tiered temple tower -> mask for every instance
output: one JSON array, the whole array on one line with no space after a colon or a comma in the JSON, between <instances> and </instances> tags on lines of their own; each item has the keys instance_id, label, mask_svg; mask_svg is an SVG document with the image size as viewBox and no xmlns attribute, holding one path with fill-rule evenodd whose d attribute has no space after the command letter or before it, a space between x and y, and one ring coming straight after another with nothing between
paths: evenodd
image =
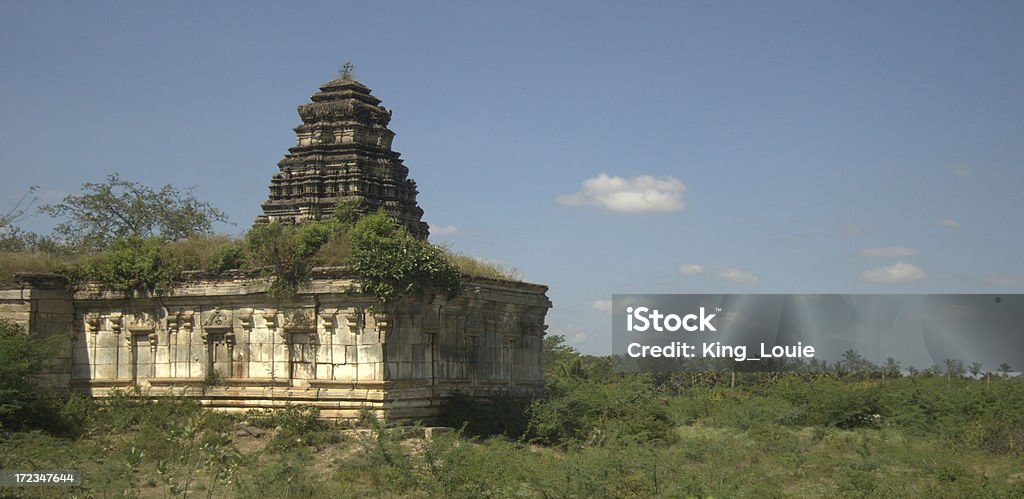
<instances>
[{"instance_id":1,"label":"tiered temple tower","mask_svg":"<svg viewBox=\"0 0 1024 499\"><path fill-rule=\"evenodd\" d=\"M356 202L356 212L367 214L383 209L397 222L407 227L412 235L425 239L429 233L428 225L422 221L423 211L416 202L417 191L415 181L408 179L408 169L391 146L395 134L387 128L392 112L380 105L381 100L373 96L369 88L352 78L352 65L346 64L337 78L322 85L307 104L299 105L298 111L303 123L295 128L297 143L278 164L280 171L271 178L269 198L262 206L264 214L256 218L256 224L276 221L295 223L329 217L340 198Z\"/></svg>"}]
</instances>

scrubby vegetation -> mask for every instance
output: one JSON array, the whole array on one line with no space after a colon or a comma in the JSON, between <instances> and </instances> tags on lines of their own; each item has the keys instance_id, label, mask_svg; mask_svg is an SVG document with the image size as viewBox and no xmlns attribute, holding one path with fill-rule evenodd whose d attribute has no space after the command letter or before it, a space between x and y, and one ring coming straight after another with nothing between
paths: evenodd
<instances>
[{"instance_id":1,"label":"scrubby vegetation","mask_svg":"<svg viewBox=\"0 0 1024 499\"><path fill-rule=\"evenodd\" d=\"M270 294L284 298L295 293L316 266L346 266L363 279L363 287L385 301L428 290L451 295L459 293L463 275L518 280L516 272L416 239L382 212L358 217L358 206L346 199L338 203L329 219L295 225L276 223L256 225L239 238L213 234L213 223L225 221L224 214L209 204L196 199L190 191L167 186L156 190L112 175L103 183L85 183L81 194L67 196L61 203L41 207L42 211L62 220L50 237L22 231L11 223L25 216L28 203L20 203L0 218L0 286L12 284L14 272L55 272L67 276L73 285L87 281L101 282L111 288L128 292L160 290L185 279L188 271L220 273L235 269L257 271L270 281Z\"/></svg>"},{"instance_id":2,"label":"scrubby vegetation","mask_svg":"<svg viewBox=\"0 0 1024 499\"><path fill-rule=\"evenodd\" d=\"M426 497L764 497L1021 497L1024 491L1024 381L1000 374L983 378L933 373L882 378L877 373L815 374L740 373L734 387L730 376L711 373L685 373L660 376L612 373L610 358L579 355L558 336L547 337L545 352L547 387L532 401L512 398L481 403L461 396L447 406L447 422L462 430L425 439L421 429L385 425L367 412L359 422L340 424L319 419L316 409L301 406L233 415L211 412L188 398L147 399L139 391L121 393L100 403L77 396L52 397L30 384L42 352L38 344L20 339L24 334L7 324L0 346L5 424L0 430L0 469L81 469L83 485L75 488L4 488L0 493L16 497L110 496L235 497L403 496ZM15 357L30 360L6 368Z\"/></svg>"}]
</instances>

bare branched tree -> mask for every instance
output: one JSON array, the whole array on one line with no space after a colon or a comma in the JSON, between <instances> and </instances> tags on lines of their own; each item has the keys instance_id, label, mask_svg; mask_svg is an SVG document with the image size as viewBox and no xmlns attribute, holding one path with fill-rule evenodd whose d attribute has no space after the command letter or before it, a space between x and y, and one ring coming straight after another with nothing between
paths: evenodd
<instances>
[{"instance_id":1,"label":"bare branched tree","mask_svg":"<svg viewBox=\"0 0 1024 499\"><path fill-rule=\"evenodd\" d=\"M101 250L117 239L133 236L146 237L157 236L171 241L211 233L213 222L227 222L226 214L207 202L198 200L191 189L181 190L170 185L155 189L134 182L121 179L118 174L112 174L102 183L84 183L81 194L66 196L60 203L42 206L40 210L52 216L65 219L55 229L55 233L66 245L85 250Z\"/></svg>"},{"instance_id":2,"label":"bare branched tree","mask_svg":"<svg viewBox=\"0 0 1024 499\"><path fill-rule=\"evenodd\" d=\"M36 193L38 190L38 186L31 186L8 211L0 215L0 232L8 230L15 223L22 220L31 214L31 208L38 200Z\"/></svg>"}]
</instances>

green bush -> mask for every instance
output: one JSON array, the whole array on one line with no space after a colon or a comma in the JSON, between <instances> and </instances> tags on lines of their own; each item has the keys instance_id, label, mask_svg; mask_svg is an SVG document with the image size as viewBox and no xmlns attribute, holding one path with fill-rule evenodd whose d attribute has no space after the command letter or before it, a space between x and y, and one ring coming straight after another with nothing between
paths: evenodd
<instances>
[{"instance_id":1,"label":"green bush","mask_svg":"<svg viewBox=\"0 0 1024 499\"><path fill-rule=\"evenodd\" d=\"M528 410L532 400L525 397L502 396L485 399L474 398L457 391L443 403L441 410L440 425L459 428L466 434L477 437L486 437L500 435L508 438L517 439L525 435L529 424Z\"/></svg>"},{"instance_id":2,"label":"green bush","mask_svg":"<svg viewBox=\"0 0 1024 499\"><path fill-rule=\"evenodd\" d=\"M436 497L476 498L483 497L513 497L522 495L524 472L530 458L521 445L499 438L491 438L479 444L471 445L462 440L458 432L435 437L424 447L422 458L414 461L415 467L423 470L419 488Z\"/></svg>"},{"instance_id":3,"label":"green bush","mask_svg":"<svg viewBox=\"0 0 1024 499\"><path fill-rule=\"evenodd\" d=\"M319 409L311 406L297 405L290 405L282 409L248 410L246 417L250 424L262 428L276 430L268 446L274 449L285 449L306 446L317 446L341 442L341 435L325 421L319 417Z\"/></svg>"},{"instance_id":4,"label":"green bush","mask_svg":"<svg viewBox=\"0 0 1024 499\"><path fill-rule=\"evenodd\" d=\"M167 242L165 248L166 265L180 271L205 270L209 268L216 253L226 246L237 245L231 238L223 235L197 235L190 238Z\"/></svg>"},{"instance_id":5,"label":"green bush","mask_svg":"<svg viewBox=\"0 0 1024 499\"><path fill-rule=\"evenodd\" d=\"M205 269L210 272L219 273L229 270L243 268L245 261L245 249L243 245L235 241L228 241L216 247L210 255L207 263Z\"/></svg>"},{"instance_id":6,"label":"green bush","mask_svg":"<svg viewBox=\"0 0 1024 499\"><path fill-rule=\"evenodd\" d=\"M271 279L270 293L274 296L289 296L294 295L299 285L308 279L313 263L309 256L299 251L297 231L295 226L274 222L268 224L256 225L246 234L245 241L249 257L249 263L252 267L264 269L264 274Z\"/></svg>"},{"instance_id":7,"label":"green bush","mask_svg":"<svg viewBox=\"0 0 1024 499\"><path fill-rule=\"evenodd\" d=\"M180 274L181 269L167 251L166 242L156 237L144 238L132 236L114 241L105 252L87 257L80 263L61 268L59 272L67 276L72 283L88 280L101 281L113 288L127 292L147 290L151 291L166 286Z\"/></svg>"},{"instance_id":8,"label":"green bush","mask_svg":"<svg viewBox=\"0 0 1024 499\"><path fill-rule=\"evenodd\" d=\"M59 396L40 384L36 377L45 367L54 350L52 341L41 339L30 334L25 334L19 325L0 317L0 431L39 429L55 435L74 436L81 435L92 421L93 405L89 398L73 393Z\"/></svg>"},{"instance_id":9,"label":"green bush","mask_svg":"<svg viewBox=\"0 0 1024 499\"><path fill-rule=\"evenodd\" d=\"M876 425L883 412L880 400L879 384L875 382L862 382L852 383L847 381L829 378L807 379L789 377L767 386L760 391L768 398L780 398L790 404L795 410L794 417L786 422L790 424L834 426L840 428L871 427Z\"/></svg>"},{"instance_id":10,"label":"green bush","mask_svg":"<svg viewBox=\"0 0 1024 499\"><path fill-rule=\"evenodd\" d=\"M672 426L668 415L666 402L657 396L649 379L645 376L634 375L615 382L602 382L576 378L559 380L546 386L545 395L530 406L530 420L528 434L533 441L551 445L602 445L607 442L618 441L668 442L672 440Z\"/></svg>"},{"instance_id":11,"label":"green bush","mask_svg":"<svg viewBox=\"0 0 1024 499\"><path fill-rule=\"evenodd\" d=\"M452 297L461 292L463 284L460 271L445 257L443 250L427 242L412 237L404 228L400 227L383 211L361 218L349 233L352 245L351 261L352 269L362 278L364 291L371 293L384 302L391 302L401 297L427 291L437 291Z\"/></svg>"},{"instance_id":12,"label":"green bush","mask_svg":"<svg viewBox=\"0 0 1024 499\"><path fill-rule=\"evenodd\" d=\"M50 350L37 339L25 334L20 326L4 318L0 318L0 429L20 429L44 422L43 416L49 415L52 411L44 392L40 388L34 376L44 368Z\"/></svg>"}]
</instances>

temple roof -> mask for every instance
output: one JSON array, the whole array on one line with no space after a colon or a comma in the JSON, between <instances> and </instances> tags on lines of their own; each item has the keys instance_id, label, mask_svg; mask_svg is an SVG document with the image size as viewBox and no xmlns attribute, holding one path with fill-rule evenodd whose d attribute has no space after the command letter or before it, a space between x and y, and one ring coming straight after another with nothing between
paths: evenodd
<instances>
[{"instance_id":1,"label":"temple roof","mask_svg":"<svg viewBox=\"0 0 1024 499\"><path fill-rule=\"evenodd\" d=\"M408 171L391 145L394 134L387 126L391 117L391 111L383 107L368 87L352 78L351 65L347 64L338 77L321 85L306 104L299 105L297 111L303 123L294 128L296 143L278 164L280 172L272 176L269 199L262 205L264 214L257 218L257 223L276 221L298 223L304 220L316 220L329 216L340 199L359 201L359 212L368 213L384 210L417 237L427 238L428 225L421 221L423 211L416 203L416 183L407 177Z\"/></svg>"}]
</instances>

